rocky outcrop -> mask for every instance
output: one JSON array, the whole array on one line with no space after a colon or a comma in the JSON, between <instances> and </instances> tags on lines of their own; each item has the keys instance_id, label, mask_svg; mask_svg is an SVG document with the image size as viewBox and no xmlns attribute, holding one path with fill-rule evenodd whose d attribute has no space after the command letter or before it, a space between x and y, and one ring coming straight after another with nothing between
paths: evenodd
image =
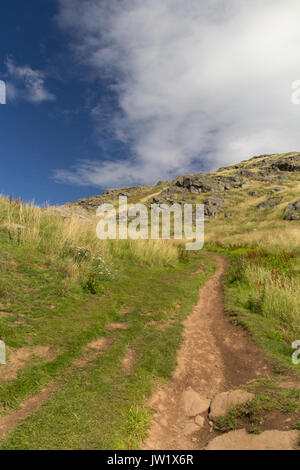
<instances>
[{"instance_id":1,"label":"rocky outcrop","mask_svg":"<svg viewBox=\"0 0 300 470\"><path fill-rule=\"evenodd\" d=\"M244 390L230 390L232 391L224 392L220 393L214 397L211 403L210 407L209 420L216 421L220 417L228 413L233 407L237 405L242 404L254 398L255 395Z\"/></svg>"},{"instance_id":2,"label":"rocky outcrop","mask_svg":"<svg viewBox=\"0 0 300 470\"><path fill-rule=\"evenodd\" d=\"M138 195L144 191L150 189L150 186L146 185L139 185L141 186L125 187L105 190L102 194L95 196L90 197L77 200L74 204L78 206L82 207L88 210L96 210L101 203L117 200L121 195L129 197L134 195Z\"/></svg>"},{"instance_id":3,"label":"rocky outcrop","mask_svg":"<svg viewBox=\"0 0 300 470\"><path fill-rule=\"evenodd\" d=\"M204 200L204 214L207 218L208 217L218 218L220 214L224 211L224 199L223 195L216 194L211 196Z\"/></svg>"},{"instance_id":4,"label":"rocky outcrop","mask_svg":"<svg viewBox=\"0 0 300 470\"><path fill-rule=\"evenodd\" d=\"M286 158L277 160L271 164L272 168L279 169L277 170L291 172L300 171L300 154L299 154Z\"/></svg>"},{"instance_id":5,"label":"rocky outcrop","mask_svg":"<svg viewBox=\"0 0 300 470\"><path fill-rule=\"evenodd\" d=\"M236 188L241 188L246 182L241 175L229 176L213 176L208 174L200 173L199 174L189 175L179 177L172 181L171 186L174 186L180 190L196 194L202 193L213 192L217 192L224 191Z\"/></svg>"},{"instance_id":6,"label":"rocky outcrop","mask_svg":"<svg viewBox=\"0 0 300 470\"><path fill-rule=\"evenodd\" d=\"M287 220L300 220L300 200L297 201L293 203L289 204L288 204L284 210L284 219Z\"/></svg>"},{"instance_id":7,"label":"rocky outcrop","mask_svg":"<svg viewBox=\"0 0 300 470\"><path fill-rule=\"evenodd\" d=\"M202 397L195 391L190 387L182 393L182 400L183 408L184 412L187 417L194 417L200 414L208 411L210 404L210 400Z\"/></svg>"},{"instance_id":8,"label":"rocky outcrop","mask_svg":"<svg viewBox=\"0 0 300 470\"><path fill-rule=\"evenodd\" d=\"M250 434L244 429L233 431L217 437L210 441L210 443L204 448L207 450L295 450L297 447L297 442L299 438L299 431L289 431L271 430L265 431L258 435Z\"/></svg>"},{"instance_id":9,"label":"rocky outcrop","mask_svg":"<svg viewBox=\"0 0 300 470\"><path fill-rule=\"evenodd\" d=\"M91 222L92 218L90 213L87 209L83 207L79 207L75 205L67 205L67 204L63 206L54 206L50 209L60 215L63 219L67 219L74 218L80 221L85 222Z\"/></svg>"},{"instance_id":10,"label":"rocky outcrop","mask_svg":"<svg viewBox=\"0 0 300 470\"><path fill-rule=\"evenodd\" d=\"M229 191L243 189L252 184L258 183L270 183L275 187L266 189L264 184L264 189L258 188L248 192L249 196L260 197L264 195L271 195L283 189L275 186L293 177L291 173L300 171L300 153L290 153L283 155L262 155L225 167L213 172L190 174L177 177L171 181L159 181L156 186L144 185L105 190L102 194L87 198L77 200L74 204L67 204L62 207L73 206L84 209L95 214L96 209L103 203L116 201L120 195L128 196L130 203L145 201L149 204L168 205L201 202L201 198L195 196L207 194L208 198L204 201L206 217L213 217L217 218L224 209L224 194ZM278 198L272 198L259 204L259 209L266 209L274 207L281 202ZM287 220L293 220L298 217L294 209L290 207L286 214Z\"/></svg>"},{"instance_id":11,"label":"rocky outcrop","mask_svg":"<svg viewBox=\"0 0 300 470\"><path fill-rule=\"evenodd\" d=\"M280 204L282 200L282 198L270 198L267 200L262 202L257 206L259 210L269 209L273 208Z\"/></svg>"}]
</instances>

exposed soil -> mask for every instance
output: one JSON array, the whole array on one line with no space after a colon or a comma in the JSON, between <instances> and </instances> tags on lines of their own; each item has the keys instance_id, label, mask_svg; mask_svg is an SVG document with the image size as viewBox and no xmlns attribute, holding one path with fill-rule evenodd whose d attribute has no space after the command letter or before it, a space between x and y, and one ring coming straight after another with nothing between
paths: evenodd
<instances>
[{"instance_id":1,"label":"exposed soil","mask_svg":"<svg viewBox=\"0 0 300 470\"><path fill-rule=\"evenodd\" d=\"M41 405L47 400L56 389L56 387L52 386L45 389L35 396L31 397L22 404L19 410L16 411L2 417L0 417L0 440L9 432L29 415L34 412L38 410Z\"/></svg>"},{"instance_id":2,"label":"exposed soil","mask_svg":"<svg viewBox=\"0 0 300 470\"><path fill-rule=\"evenodd\" d=\"M128 350L126 354L123 358L122 360L122 364L124 368L126 371L130 371L132 368L136 360L137 356L137 354L135 350Z\"/></svg>"},{"instance_id":3,"label":"exposed soil","mask_svg":"<svg viewBox=\"0 0 300 470\"><path fill-rule=\"evenodd\" d=\"M97 358L97 357L99 353L107 350L112 343L114 339L110 338L101 337L89 343L84 347L85 354L75 361L74 364L76 366L83 366L87 364L89 362Z\"/></svg>"},{"instance_id":4,"label":"exposed soil","mask_svg":"<svg viewBox=\"0 0 300 470\"><path fill-rule=\"evenodd\" d=\"M124 308L122 309L117 313L121 316L124 316L131 313L131 310L128 308Z\"/></svg>"},{"instance_id":5,"label":"exposed soil","mask_svg":"<svg viewBox=\"0 0 300 470\"><path fill-rule=\"evenodd\" d=\"M42 404L47 401L54 392L59 388L59 384L54 384L38 393L38 394L31 397L21 404L19 410L10 413L4 416L0 417L0 439L4 438L12 429L18 425L28 416L39 409ZM113 341L112 338L101 337L89 343L84 347L85 354L76 361L74 363L75 366L83 366L97 357L99 353L107 350ZM46 347L38 346L33 348L22 348L18 350L18 358L22 357L23 359L32 357L33 353L40 356L44 355L49 359L50 350ZM14 363L17 364L16 355L14 357ZM29 349L30 349L30 354L28 354ZM1 371L4 366L1 366Z\"/></svg>"},{"instance_id":6,"label":"exposed soil","mask_svg":"<svg viewBox=\"0 0 300 470\"><path fill-rule=\"evenodd\" d=\"M125 322L121 322L123 323L110 323L107 325L107 329L109 330L113 330L118 329L125 330L129 328L129 324Z\"/></svg>"},{"instance_id":7,"label":"exposed soil","mask_svg":"<svg viewBox=\"0 0 300 470\"><path fill-rule=\"evenodd\" d=\"M177 365L171 381L158 387L150 401L150 405L156 410L147 440L144 443L143 448L154 450L199 449L204 447L212 438L217 436L210 425L207 418L207 410L195 419L201 422L201 427L197 426L193 417L189 417L185 411L184 398L188 390L196 391L203 401L213 398L216 394L247 383L266 374L270 374L272 370L271 362L265 358L251 339L250 335L241 327L232 325L224 312L222 279L228 263L220 256L215 256L219 266L216 271L201 289L199 300L193 311L184 324L183 344L177 354Z\"/></svg>"},{"instance_id":8,"label":"exposed soil","mask_svg":"<svg viewBox=\"0 0 300 470\"><path fill-rule=\"evenodd\" d=\"M145 326L154 326L161 330L162 331L166 331L170 326L172 322L171 321L161 322L153 320L149 322L147 322Z\"/></svg>"},{"instance_id":9,"label":"exposed soil","mask_svg":"<svg viewBox=\"0 0 300 470\"><path fill-rule=\"evenodd\" d=\"M184 327L183 342L177 356L177 366L171 381L162 386L158 386L149 404L156 410L148 438L143 445L143 449L168 449L172 450L209 448L214 449L263 448L293 448L299 434L295 431L291 431L291 419L282 412L274 411L265 417L261 437L249 434L243 429L219 436L213 429L208 419L208 409L211 399L217 394L248 383L264 375L272 373L272 364L258 349L247 332L241 327L232 325L224 312L222 279L228 263L220 256L215 256L219 266L215 273L200 290L200 298L191 315L185 320ZM52 385L24 402L18 410L0 418L0 440L30 414L36 411L59 386ZM17 375L18 370L26 366L29 360L34 356L42 357L47 360L51 360L56 356L53 348L40 346L9 351L9 360L7 365L0 368L0 379L9 380ZM84 355L73 364L84 365L110 346L113 340L102 337L86 345ZM121 362L125 370L130 371L136 360L136 350L129 349ZM109 330L130 328L127 322L108 324ZM285 388L296 388L297 382L291 379L282 383ZM149 312L146 316L151 316L153 312ZM277 428L270 432L270 427Z\"/></svg>"},{"instance_id":10,"label":"exposed soil","mask_svg":"<svg viewBox=\"0 0 300 470\"><path fill-rule=\"evenodd\" d=\"M41 357L46 360L50 361L54 359L56 355L55 348L48 346L41 346L29 347L25 346L27 347L20 348L16 350L8 349L7 353L7 363L1 366L0 371L0 380L7 381L11 380L17 377L18 371L25 368L27 366L30 359L35 356L37 357Z\"/></svg>"}]
</instances>

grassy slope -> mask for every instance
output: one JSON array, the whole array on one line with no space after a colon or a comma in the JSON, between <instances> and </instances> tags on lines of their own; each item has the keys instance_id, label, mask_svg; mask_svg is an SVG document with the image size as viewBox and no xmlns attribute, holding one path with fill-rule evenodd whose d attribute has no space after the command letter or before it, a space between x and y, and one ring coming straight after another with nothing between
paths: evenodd
<instances>
[{"instance_id":1,"label":"grassy slope","mask_svg":"<svg viewBox=\"0 0 300 470\"><path fill-rule=\"evenodd\" d=\"M23 299L27 297L26 325L11 327L18 316L0 321L12 347L18 347L25 344L55 344L59 354L54 362L37 367L29 367L17 380L1 389L1 401L4 407L16 407L21 400L51 381L61 381L64 385L42 409L11 434L3 444L3 448L77 448L118 448L135 447L147 428L148 411L142 406L156 378L166 378L174 365L175 350L178 346L181 320L187 314L196 298L200 280L190 275L194 265L178 263L173 248L167 253L162 245L158 250L147 244L101 246L101 251L118 272L117 278L95 280L92 264L88 262L78 267L74 253L66 256L64 245L47 252L42 242L28 253L30 244L18 247L15 236L13 248L3 234L2 266L9 267L0 279L0 293L5 298L7 291L12 293L11 306L0 299L3 309L22 313L26 308ZM231 268L225 282L227 310L234 320L246 326L266 352L278 361L281 371L287 368L297 372L300 368L291 364L291 342L300 338L299 300L300 272L300 221L283 221L282 211L287 204L300 198L300 173L289 173L290 180L271 183L252 181L248 188L225 191L226 217L222 216L217 220L209 219L206 224L206 244L209 249L220 251L231 259ZM117 338L112 347L90 366L85 377L81 371L70 370L71 362L82 353L84 344L100 335L112 335ZM276 408L292 406L300 392L288 392L282 397L272 384L264 384L262 399L256 406L261 410L269 401ZM128 318L132 327L127 331L108 333L104 323L118 319L117 311L123 304L133 309ZM154 310L160 322L176 312L175 321L168 333L148 325L141 313ZM139 351L137 364L132 373L126 374L119 365L128 345ZM278 185L281 189L282 203L273 209L258 211L257 204L271 196L266 193ZM97 250L90 237L76 236L76 244L68 234L66 246L88 245ZM82 289L88 279L105 295L100 298ZM194 202L202 202L210 193L190 196ZM151 187L137 198L145 201L154 191ZM263 192L261 197L248 196L249 189ZM25 285L18 289L14 281L18 276ZM176 302L182 303L183 310L173 310ZM217 174L234 174L236 170L225 170ZM132 196L128 203L138 202L136 196ZM258 412L254 405L252 412L255 420ZM224 418L223 429L230 429ZM209 270L211 269L210 258L206 258ZM59 429L55 435L52 422ZM282 155L273 155L271 159L282 158ZM36 288L32 289L30 284L37 284ZM49 308L54 302L56 309ZM10 275L11 286L7 283Z\"/></svg>"},{"instance_id":2,"label":"grassy slope","mask_svg":"<svg viewBox=\"0 0 300 470\"><path fill-rule=\"evenodd\" d=\"M226 309L233 322L238 322L247 328L261 348L275 360L277 373L291 374L296 384L300 379L299 365L292 364L291 358L293 351L290 343L300 339L300 221L283 221L283 210L288 204L300 199L300 172L287 173L289 179L270 182L251 180L249 187L226 191L224 195L226 210L218 219L207 219L205 227L205 241L207 249L220 252L229 258L231 266L224 283ZM298 390L282 390L272 381L267 380L263 385L258 387L258 400L248 408L242 407L224 419L220 426L223 430L234 429L237 424L237 417L243 418L247 413L253 420L249 429L259 430L258 421L264 422L263 413L290 409L292 413L291 423L299 418L299 412L300 394ZM272 197L282 197L281 203L272 209L258 210L258 204ZM190 194L189 198L192 203L200 203L213 193L206 193L202 195ZM216 175L231 176L235 175L236 169L229 167L221 171L211 173ZM268 157L269 161L286 158L288 154L276 154ZM254 161L246 161L241 165L244 170ZM270 194L273 188L282 188L278 193ZM250 196L248 191L258 191L258 196ZM227 422L235 423L230 427Z\"/></svg>"},{"instance_id":3,"label":"grassy slope","mask_svg":"<svg viewBox=\"0 0 300 470\"><path fill-rule=\"evenodd\" d=\"M74 247L83 240L75 239L75 229L67 246L60 251L61 240L68 232L68 220L60 228L58 246L53 236L51 251L43 243L42 229L49 234L51 216L46 212L35 226L37 230L28 241L25 235L9 237L5 230L0 236L1 270L0 310L10 315L0 316L0 331L10 353L24 346L44 345L55 347L56 357L50 362L36 358L20 371L16 379L1 383L0 396L0 414L5 414L15 409L29 396L54 383L60 386L53 396L35 413L29 417L1 442L1 449L109 449L136 448L146 432L151 412L145 404L156 381L168 379L174 367L176 352L181 340L182 322L196 301L199 287L214 268L213 258L204 254L196 254L187 260L180 260L177 254L162 243L157 251L154 246L122 244L100 247L111 269L101 267L101 275L97 274L90 259L79 259ZM84 345L101 336L114 339L109 349L81 366L74 366L74 361L84 355ZM131 371L125 371L120 362L129 349L135 350L136 361ZM7 210L11 211L14 222L20 222L19 207L7 207L7 202L2 199L2 216ZM130 329L112 331L107 328L108 322L128 321ZM204 275L194 275L200 264L206 270ZM118 313L123 307L130 311L124 319ZM86 284L88 279L97 292L92 294ZM154 313L151 317L143 314Z\"/></svg>"},{"instance_id":4,"label":"grassy slope","mask_svg":"<svg viewBox=\"0 0 300 470\"><path fill-rule=\"evenodd\" d=\"M290 344L300 337L300 220L287 221L283 220L283 210L288 204L300 199L300 172L282 172L288 176L288 180L261 181L249 180L249 186L224 192L226 211L217 219L209 218L205 224L205 244L208 249L221 251L231 259L232 268L226 279L226 296L227 310L254 333L260 345L283 365L296 370L300 367L293 367L291 360L292 349ZM239 168L229 167L221 171L211 172L212 175L225 176L233 176L242 169L247 170L250 165L267 159L263 156L254 160L243 161ZM271 209L259 210L258 204L272 197L283 198L279 205ZM186 200L196 203L200 203L214 193L196 194L185 193ZM267 157L268 162L285 159L294 154L275 154ZM257 191L258 196L250 196L248 191ZM273 189L279 187L281 191L270 194ZM258 172L260 168L252 168L253 172Z\"/></svg>"}]
</instances>

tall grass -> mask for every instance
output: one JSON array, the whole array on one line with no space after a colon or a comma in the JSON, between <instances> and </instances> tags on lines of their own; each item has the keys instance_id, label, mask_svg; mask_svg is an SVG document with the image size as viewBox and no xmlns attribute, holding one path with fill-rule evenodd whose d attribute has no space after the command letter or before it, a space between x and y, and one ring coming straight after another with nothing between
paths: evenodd
<instances>
[{"instance_id":1,"label":"tall grass","mask_svg":"<svg viewBox=\"0 0 300 470\"><path fill-rule=\"evenodd\" d=\"M34 250L38 250L53 259L69 259L69 265L73 259L74 265L74 274L77 270L76 266L80 265L82 270L87 270L93 266L93 259L101 257L107 264L117 260L123 263L129 260L149 266L174 266L178 260L178 250L175 244L167 241L137 240L99 240L96 235L96 219L91 219L90 223L82 221L76 217L63 218L50 208L42 209L32 204L23 204L12 202L0 196L0 231L7 234L12 242Z\"/></svg>"},{"instance_id":2,"label":"tall grass","mask_svg":"<svg viewBox=\"0 0 300 470\"><path fill-rule=\"evenodd\" d=\"M293 270L293 264L290 260L292 255L289 253L282 252L278 254L264 252L264 256L260 257L258 251L254 251L252 255L240 256L232 263L231 278L238 286L238 302L243 307L270 320L278 334L280 338L290 345L296 338L300 337L300 280L298 275Z\"/></svg>"}]
</instances>

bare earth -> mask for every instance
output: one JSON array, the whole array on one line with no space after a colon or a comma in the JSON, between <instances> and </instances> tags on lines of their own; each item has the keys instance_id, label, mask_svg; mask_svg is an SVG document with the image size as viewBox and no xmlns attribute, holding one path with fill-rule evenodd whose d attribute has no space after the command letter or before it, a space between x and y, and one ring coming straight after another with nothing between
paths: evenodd
<instances>
[{"instance_id":1,"label":"bare earth","mask_svg":"<svg viewBox=\"0 0 300 470\"><path fill-rule=\"evenodd\" d=\"M184 340L177 357L177 367L170 382L158 387L150 401L150 405L156 410L150 430L149 435L142 448L154 450L194 450L203 448L218 435L210 427L207 413L210 400L217 394L245 384L271 371L271 365L251 340L248 333L242 328L232 325L224 314L222 279L228 263L220 256L215 256L219 266L215 273L200 290L200 298L192 313L186 320L184 326ZM225 439L223 449L232 447L232 441L227 447ZM198 406L199 411L195 418L196 411Z\"/></svg>"},{"instance_id":2,"label":"bare earth","mask_svg":"<svg viewBox=\"0 0 300 470\"><path fill-rule=\"evenodd\" d=\"M233 431L220 436L213 431L208 415L208 410L211 406L211 420L218 409L220 400L224 402L224 396L229 402L232 397L240 399L248 392L242 390L231 393L231 390L271 372L271 365L250 339L249 334L240 327L233 326L224 312L222 278L228 263L220 256L215 256L219 266L215 273L200 290L200 298L192 313L185 321L184 328L183 342L177 356L177 367L170 382L158 387L149 404L156 410L148 439L144 442L143 449L159 450L236 449L295 449L299 433L295 431L268 430L257 436L251 435L244 430ZM0 440L29 415L37 410L57 389L59 385L52 385L31 397L21 404L20 409L0 418ZM23 348L16 353L11 353L9 362L5 369L6 376L0 378L7 379L10 373L14 377L18 370L24 366L31 355L37 355L51 361L56 353L48 347L37 347L33 349ZM86 366L88 362L110 346L112 339L101 337L86 346L85 353L79 360L75 361L74 366ZM123 367L129 371L136 359L135 352L128 350L123 360ZM109 329L126 329L130 327L127 322L108 324ZM294 382L281 384L294 386ZM218 395L228 390L229 394ZM215 402L212 406L211 399L215 397Z\"/></svg>"}]
</instances>

